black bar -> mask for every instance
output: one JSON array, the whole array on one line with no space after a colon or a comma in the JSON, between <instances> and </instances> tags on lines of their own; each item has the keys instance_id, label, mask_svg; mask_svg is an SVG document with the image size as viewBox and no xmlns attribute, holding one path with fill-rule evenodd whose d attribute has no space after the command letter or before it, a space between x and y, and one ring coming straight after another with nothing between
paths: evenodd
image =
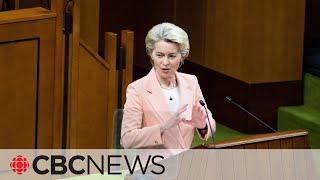
<instances>
[{"instance_id":1,"label":"black bar","mask_svg":"<svg viewBox=\"0 0 320 180\"><path fill-rule=\"evenodd\" d=\"M37 42L38 49L37 50L37 78L36 101L36 116L35 133L35 149L39 148L38 147L38 133L39 127L38 129L39 119L39 90L40 78L39 80L40 76L40 47L41 49L40 44L40 37Z\"/></svg>"},{"instance_id":2,"label":"black bar","mask_svg":"<svg viewBox=\"0 0 320 180\"><path fill-rule=\"evenodd\" d=\"M118 101L117 105L118 109L121 109L122 107L122 92L123 76L123 64L124 52L124 48L122 47L120 47L118 53L117 63L118 77L118 92L117 90L118 97Z\"/></svg>"},{"instance_id":3,"label":"black bar","mask_svg":"<svg viewBox=\"0 0 320 180\"><path fill-rule=\"evenodd\" d=\"M71 12L65 12L64 32L65 34L65 45L64 64L64 78L63 97L63 109L62 136L62 149L66 149L67 147L67 138L68 118L68 99L69 71L69 35L71 32L72 17Z\"/></svg>"},{"instance_id":4,"label":"black bar","mask_svg":"<svg viewBox=\"0 0 320 180\"><path fill-rule=\"evenodd\" d=\"M117 60L116 68L117 70L121 70L125 69L124 56L124 49L123 47L119 47L118 55Z\"/></svg>"}]
</instances>

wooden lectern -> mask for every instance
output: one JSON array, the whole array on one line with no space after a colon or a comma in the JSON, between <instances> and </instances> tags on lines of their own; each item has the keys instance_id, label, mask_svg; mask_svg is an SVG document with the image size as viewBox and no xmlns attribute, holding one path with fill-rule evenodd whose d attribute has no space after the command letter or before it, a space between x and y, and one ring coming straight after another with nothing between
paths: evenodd
<instances>
[{"instance_id":1,"label":"wooden lectern","mask_svg":"<svg viewBox=\"0 0 320 180\"><path fill-rule=\"evenodd\" d=\"M308 132L304 130L301 129L297 130L285 131L281 132L253 135L237 139L221 141L215 143L205 144L196 147L193 149L309 149L310 147L308 141Z\"/></svg>"}]
</instances>

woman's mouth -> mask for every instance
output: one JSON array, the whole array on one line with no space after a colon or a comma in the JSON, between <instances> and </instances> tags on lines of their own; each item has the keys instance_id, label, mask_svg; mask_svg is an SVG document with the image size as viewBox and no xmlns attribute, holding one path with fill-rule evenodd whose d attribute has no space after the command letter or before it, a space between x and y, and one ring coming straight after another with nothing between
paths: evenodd
<instances>
[{"instance_id":1,"label":"woman's mouth","mask_svg":"<svg viewBox=\"0 0 320 180\"><path fill-rule=\"evenodd\" d=\"M161 71L165 73L168 73L170 70L170 68L161 68Z\"/></svg>"}]
</instances>

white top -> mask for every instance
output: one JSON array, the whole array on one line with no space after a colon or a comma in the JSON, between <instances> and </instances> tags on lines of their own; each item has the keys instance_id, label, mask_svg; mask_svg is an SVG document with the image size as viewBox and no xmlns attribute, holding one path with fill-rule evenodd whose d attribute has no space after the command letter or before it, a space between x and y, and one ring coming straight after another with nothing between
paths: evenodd
<instances>
[{"instance_id":1,"label":"white top","mask_svg":"<svg viewBox=\"0 0 320 180\"><path fill-rule=\"evenodd\" d=\"M177 112L177 111L179 107L180 100L179 99L179 92L178 87L175 87L171 89L163 89L162 87L162 91L164 94L165 98L168 103L170 111L174 113Z\"/></svg>"}]
</instances>

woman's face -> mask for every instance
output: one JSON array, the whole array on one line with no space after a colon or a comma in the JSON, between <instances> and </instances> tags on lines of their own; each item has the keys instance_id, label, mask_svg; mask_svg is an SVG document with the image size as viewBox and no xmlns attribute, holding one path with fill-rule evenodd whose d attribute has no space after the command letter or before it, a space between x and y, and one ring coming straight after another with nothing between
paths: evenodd
<instances>
[{"instance_id":1,"label":"woman's face","mask_svg":"<svg viewBox=\"0 0 320 180\"><path fill-rule=\"evenodd\" d=\"M162 40L155 43L154 48L151 54L151 59L152 59L155 70L158 76L159 77L164 80L169 80L174 77L176 72L179 67L181 60L182 62L182 57L180 52L179 51L179 47L176 43L168 42Z\"/></svg>"}]
</instances>

